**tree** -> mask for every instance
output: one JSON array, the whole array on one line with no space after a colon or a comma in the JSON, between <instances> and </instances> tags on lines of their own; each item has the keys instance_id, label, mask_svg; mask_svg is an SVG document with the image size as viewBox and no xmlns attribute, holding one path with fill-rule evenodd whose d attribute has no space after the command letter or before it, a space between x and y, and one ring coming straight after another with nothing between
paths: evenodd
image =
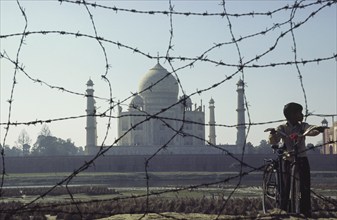
<instances>
[{"instance_id":1,"label":"tree","mask_svg":"<svg viewBox=\"0 0 337 220\"><path fill-rule=\"evenodd\" d=\"M71 155L76 155L78 151L77 147L74 144L71 140L71 139L64 140L53 136L49 136L39 135L36 142L33 147L32 152L31 154L37 156L58 156L62 155L66 156Z\"/></svg>"},{"instance_id":2,"label":"tree","mask_svg":"<svg viewBox=\"0 0 337 220\"><path fill-rule=\"evenodd\" d=\"M81 146L77 148L79 149L78 150L77 155L85 155L85 152L83 147Z\"/></svg>"},{"instance_id":3,"label":"tree","mask_svg":"<svg viewBox=\"0 0 337 220\"><path fill-rule=\"evenodd\" d=\"M22 150L23 156L28 156L29 155L31 146L27 144L25 144L22 146Z\"/></svg>"},{"instance_id":4,"label":"tree","mask_svg":"<svg viewBox=\"0 0 337 220\"><path fill-rule=\"evenodd\" d=\"M46 124L43 124L40 134L40 135L45 136L52 136L51 132L49 128Z\"/></svg>"},{"instance_id":5,"label":"tree","mask_svg":"<svg viewBox=\"0 0 337 220\"><path fill-rule=\"evenodd\" d=\"M7 145L4 145L6 146L2 149L2 147L0 148L4 151L5 156L10 156L8 157L15 156L21 156L22 154L22 153L21 149L20 149L16 147L9 148L11 147Z\"/></svg>"},{"instance_id":6,"label":"tree","mask_svg":"<svg viewBox=\"0 0 337 220\"><path fill-rule=\"evenodd\" d=\"M28 155L31 147L30 145L31 141L31 139L25 129L22 129L20 133L18 138L18 142L21 146L23 155L25 156Z\"/></svg>"},{"instance_id":7,"label":"tree","mask_svg":"<svg viewBox=\"0 0 337 220\"><path fill-rule=\"evenodd\" d=\"M246 153L250 154L254 153L254 147L252 143L250 142L246 143L245 149L246 151Z\"/></svg>"},{"instance_id":8,"label":"tree","mask_svg":"<svg viewBox=\"0 0 337 220\"><path fill-rule=\"evenodd\" d=\"M30 144L31 142L31 140L28 134L25 129L22 129L19 135L18 139L18 143L22 145L23 146L25 144Z\"/></svg>"},{"instance_id":9,"label":"tree","mask_svg":"<svg viewBox=\"0 0 337 220\"><path fill-rule=\"evenodd\" d=\"M260 145L256 146L256 153L271 153L272 151L270 143L269 145L268 142L266 140L261 140L260 143Z\"/></svg>"}]
</instances>

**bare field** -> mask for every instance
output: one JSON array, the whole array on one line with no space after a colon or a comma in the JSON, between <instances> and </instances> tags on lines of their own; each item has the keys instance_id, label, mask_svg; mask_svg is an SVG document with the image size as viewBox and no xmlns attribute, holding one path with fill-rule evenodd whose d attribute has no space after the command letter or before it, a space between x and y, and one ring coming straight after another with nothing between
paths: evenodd
<instances>
[{"instance_id":1,"label":"bare field","mask_svg":"<svg viewBox=\"0 0 337 220\"><path fill-rule=\"evenodd\" d=\"M42 216L48 216L48 219L109 219L113 220L122 219L140 219L144 214L144 219L216 219L219 214L219 219L246 218L272 219L276 217L284 219L295 219L302 216L291 216L276 209L275 213L263 214L261 198L262 192L260 185L261 179L261 174L257 173L243 179L238 187L236 180L220 184L219 180L226 179L236 173L187 173L176 172L172 173L149 173L148 188L143 173L82 173L74 178L67 187L63 184L55 185L68 175L67 173L18 174L6 176L0 208L1 218L15 210L19 210L17 220L22 215ZM323 198L313 194L313 217L318 218L337 218L336 204L337 188L336 173L325 172L313 174L313 191ZM83 216L78 216L79 210ZM207 184L213 182L217 184Z\"/></svg>"}]
</instances>

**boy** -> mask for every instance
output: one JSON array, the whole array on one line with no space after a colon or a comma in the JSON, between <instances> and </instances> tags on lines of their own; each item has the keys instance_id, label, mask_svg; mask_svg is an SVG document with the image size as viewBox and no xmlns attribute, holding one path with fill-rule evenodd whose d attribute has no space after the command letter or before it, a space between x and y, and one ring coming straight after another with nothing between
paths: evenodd
<instances>
[{"instance_id":1,"label":"boy","mask_svg":"<svg viewBox=\"0 0 337 220\"><path fill-rule=\"evenodd\" d=\"M297 136L303 133L312 126L303 121L303 116L302 112L303 108L300 104L291 102L285 105L283 111L285 117L287 121L286 123L279 126L271 131L269 137L269 143L275 145L273 144L278 144L281 139L285 146L287 151L291 151L293 146L294 141L293 139L294 137L298 137L298 162L300 171L300 187L301 195L300 208L300 212L309 218L311 215L310 182L310 169L308 159L306 154L305 137L299 137ZM281 209L288 211L288 204L290 189L290 185L291 163L293 158L289 158L284 161L284 187L283 191ZM316 136L325 129L323 127L319 127L316 129L311 131L307 136ZM282 135L282 133L286 134L287 136Z\"/></svg>"}]
</instances>

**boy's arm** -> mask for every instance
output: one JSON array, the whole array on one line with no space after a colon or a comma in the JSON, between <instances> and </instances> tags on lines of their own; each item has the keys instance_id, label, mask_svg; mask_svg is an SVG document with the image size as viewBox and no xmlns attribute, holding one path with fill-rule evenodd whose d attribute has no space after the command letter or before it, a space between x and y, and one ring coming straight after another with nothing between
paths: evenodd
<instances>
[{"instance_id":1,"label":"boy's arm","mask_svg":"<svg viewBox=\"0 0 337 220\"><path fill-rule=\"evenodd\" d=\"M321 133L325 131L324 130L328 127L318 126L306 124L305 127L305 131L310 130L312 130L307 134L305 135L309 136L316 136Z\"/></svg>"}]
</instances>

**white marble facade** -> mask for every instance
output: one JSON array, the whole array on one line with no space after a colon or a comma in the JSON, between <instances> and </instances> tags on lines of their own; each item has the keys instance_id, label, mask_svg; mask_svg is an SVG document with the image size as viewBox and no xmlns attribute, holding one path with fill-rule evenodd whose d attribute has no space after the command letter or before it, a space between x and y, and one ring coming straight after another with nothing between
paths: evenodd
<instances>
[{"instance_id":1,"label":"white marble facade","mask_svg":"<svg viewBox=\"0 0 337 220\"><path fill-rule=\"evenodd\" d=\"M159 146L163 145L176 146L200 146L205 145L205 113L202 104L198 106L193 104L190 98L185 96L178 98L179 86L175 77L158 63L145 74L139 84L138 92L131 101L128 109L124 111L120 106L119 110L118 133L118 137L122 137L118 144L121 146Z\"/></svg>"}]
</instances>

